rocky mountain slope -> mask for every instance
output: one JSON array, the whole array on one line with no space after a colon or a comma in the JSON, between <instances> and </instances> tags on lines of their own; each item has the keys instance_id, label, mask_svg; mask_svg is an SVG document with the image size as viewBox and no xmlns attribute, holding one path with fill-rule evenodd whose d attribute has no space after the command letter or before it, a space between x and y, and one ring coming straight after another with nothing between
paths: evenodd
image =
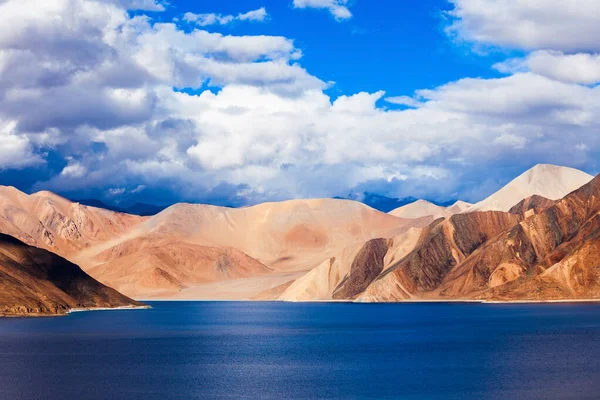
<instances>
[{"instance_id":1,"label":"rocky mountain slope","mask_svg":"<svg viewBox=\"0 0 600 400\"><path fill-rule=\"evenodd\" d=\"M48 251L30 246L8 235L0 234L0 316L17 316L62 315L75 308L83 308L87 309L142 306L141 304L130 299L93 279L77 266L58 256Z\"/></svg>"},{"instance_id":2,"label":"rocky mountain slope","mask_svg":"<svg viewBox=\"0 0 600 400\"><path fill-rule=\"evenodd\" d=\"M0 187L0 232L13 236L30 245L46 249L60 255L81 266L91 275L112 287L118 288L122 286L128 290L128 295L134 296L157 292L176 291L199 282L205 283L221 279L231 279L267 273L270 269L235 249L194 246L179 240L171 240L167 237L152 237L146 240L135 240L146 231L139 231L146 218L83 205L69 200L50 192L40 192L28 195L10 187ZM99 268L99 263L106 264ZM115 262L121 258L121 263Z\"/></svg>"},{"instance_id":3,"label":"rocky mountain slope","mask_svg":"<svg viewBox=\"0 0 600 400\"><path fill-rule=\"evenodd\" d=\"M30 245L47 249L63 256L68 257L92 245L105 242L120 236L127 232L133 227L142 222L145 218L110 211L98 208L85 206L78 203L74 203L53 193L45 191L29 195L23 193L12 187L0 186L0 232L10 235L19 239Z\"/></svg>"},{"instance_id":4,"label":"rocky mountain slope","mask_svg":"<svg viewBox=\"0 0 600 400\"><path fill-rule=\"evenodd\" d=\"M183 290L200 285L272 274L273 270L239 250L229 247L211 247L198 245L179 240L173 240L165 237L143 236L134 238L103 251L88 261L88 265L98 264L87 268L87 272L120 291L136 298L167 297Z\"/></svg>"},{"instance_id":5,"label":"rocky mountain slope","mask_svg":"<svg viewBox=\"0 0 600 400\"><path fill-rule=\"evenodd\" d=\"M27 195L11 187L0 187L0 232L14 236L28 244L54 252L79 265L99 281L136 298L172 298L177 295L202 299L221 298L221 293L231 293L237 298L249 298L264 290L297 278L346 246L376 237L389 237L415 226L427 226L432 218L406 220L382 213L355 201L319 199L264 204L240 209L187 204L177 204L152 217L140 217L82 205L48 192ZM236 286L235 292L228 289L230 282Z\"/></svg>"},{"instance_id":6,"label":"rocky mountain slope","mask_svg":"<svg viewBox=\"0 0 600 400\"><path fill-rule=\"evenodd\" d=\"M420 231L418 240L397 240L412 249L400 258L393 258L390 253L395 242L388 240L374 240L348 249L292 284L279 297L283 300L305 300L315 295L319 300L336 299L367 301L441 300L554 300L600 298L600 191L600 175L586 185L557 201L535 196L523 200L508 212L493 211L458 214L446 219L440 219ZM324 291L323 282L329 282Z\"/></svg>"},{"instance_id":7,"label":"rocky mountain slope","mask_svg":"<svg viewBox=\"0 0 600 400\"><path fill-rule=\"evenodd\" d=\"M178 204L141 223L131 235L127 235L121 240L88 248L75 257L93 276L127 294L140 298L168 297L208 299L218 297L213 282L220 282L218 290L229 291L227 285L233 282L237 285L240 279L254 278L246 286L249 290L236 290L238 298L247 298L301 276L324 260L354 243L360 243L375 237L391 237L414 226L426 226L432 218L414 219L403 219L379 212L358 202L342 200L317 199L262 204L258 206L236 209L203 205Z\"/></svg>"},{"instance_id":8,"label":"rocky mountain slope","mask_svg":"<svg viewBox=\"0 0 600 400\"><path fill-rule=\"evenodd\" d=\"M47 249L79 265L95 279L130 296L145 299L231 299L338 300L391 301L410 299L506 298L524 296L515 286L520 282L519 290L535 284L523 278L545 274L544 282L562 273L572 264L590 268L588 257L596 250L589 240L595 232L591 232L575 246L570 238L574 215L580 213L572 202L560 209L564 201L555 196L566 194L579 182L588 181L589 176L583 172L555 166L539 165L514 180L496 194L472 207L461 201L447 208L420 201L393 212L405 218L380 212L355 201L327 199L297 200L236 209L192 204L177 204L151 217L139 217L82 205L48 192L27 195L11 187L0 187L0 232L16 237L30 245ZM548 231L561 237L557 250L549 244ZM562 211L539 222L549 211L558 208ZM491 207L507 211L466 212ZM554 265L563 261L567 264L552 269ZM585 291L572 289L580 296ZM560 229L551 224L555 219Z\"/></svg>"},{"instance_id":9,"label":"rocky mountain slope","mask_svg":"<svg viewBox=\"0 0 600 400\"><path fill-rule=\"evenodd\" d=\"M378 238L362 243L357 243L348 247L338 254L324 261L318 266L302 277L294 282L275 298L287 301L297 301L330 300L343 298L350 299L356 296L351 295L357 291L356 286L361 287L360 293L380 274L390 268L414 249L417 244L421 234L422 228L412 228L404 233L389 239Z\"/></svg>"},{"instance_id":10,"label":"rocky mountain slope","mask_svg":"<svg viewBox=\"0 0 600 400\"><path fill-rule=\"evenodd\" d=\"M519 214L527 217L538 213L543 210L556 204L556 200L551 200L541 196L534 195L525 199L524 199L509 210L509 212L515 214Z\"/></svg>"}]
</instances>

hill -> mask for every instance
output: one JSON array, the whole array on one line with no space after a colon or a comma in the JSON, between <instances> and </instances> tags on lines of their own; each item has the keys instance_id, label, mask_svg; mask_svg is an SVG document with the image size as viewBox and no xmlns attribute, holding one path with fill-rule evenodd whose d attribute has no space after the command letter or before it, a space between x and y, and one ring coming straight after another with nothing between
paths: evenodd
<instances>
[{"instance_id":1,"label":"hill","mask_svg":"<svg viewBox=\"0 0 600 400\"><path fill-rule=\"evenodd\" d=\"M141 304L126 297L114 290L96 281L74 264L48 251L30 246L8 235L0 234L0 316L17 316L62 315L73 309L81 308L86 309L142 306Z\"/></svg>"}]
</instances>

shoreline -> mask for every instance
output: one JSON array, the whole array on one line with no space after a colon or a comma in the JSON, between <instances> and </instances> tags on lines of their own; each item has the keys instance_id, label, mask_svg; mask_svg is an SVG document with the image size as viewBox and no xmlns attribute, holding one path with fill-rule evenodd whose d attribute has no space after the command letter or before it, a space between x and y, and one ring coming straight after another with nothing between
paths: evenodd
<instances>
[{"instance_id":1,"label":"shoreline","mask_svg":"<svg viewBox=\"0 0 600 400\"><path fill-rule=\"evenodd\" d=\"M443 300L437 299L425 300L408 300L396 302L367 302L344 300L322 300L300 301L264 300L259 301L253 300L209 300L205 299L197 300L179 300L175 299L149 300L142 300L146 302L166 303L170 302L174 303L178 302L183 303L274 303L301 304L364 304L375 305L384 304L388 305L393 304L399 305L406 304L471 304L494 305L553 304L595 304L600 303L600 298L595 299L572 299L550 300L516 300L512 301L492 300ZM152 309L151 305L144 305L142 306L125 306L112 308L108 307L88 308L77 308L71 309L62 314L31 314L9 315L0 314L0 319L7 318L42 318L65 317L75 313L88 312L115 311L124 311Z\"/></svg>"},{"instance_id":2,"label":"shoreline","mask_svg":"<svg viewBox=\"0 0 600 400\"><path fill-rule=\"evenodd\" d=\"M148 305L142 306L125 306L112 308L108 307L88 308L76 308L70 309L63 313L57 314L40 313L20 314L0 314L0 319L7 318L47 318L62 317L66 317L73 313L85 312L104 311L121 311L132 310L151 309L152 307Z\"/></svg>"},{"instance_id":3,"label":"shoreline","mask_svg":"<svg viewBox=\"0 0 600 400\"><path fill-rule=\"evenodd\" d=\"M549 304L572 303L600 303L600 298L596 299L579 299L545 300L525 300L503 301L497 301L493 300L489 301L483 301L483 303L488 304Z\"/></svg>"},{"instance_id":4,"label":"shoreline","mask_svg":"<svg viewBox=\"0 0 600 400\"><path fill-rule=\"evenodd\" d=\"M345 300L314 300L298 301L272 300L252 300L242 299L234 300L212 299L145 299L136 301L148 302L165 303L171 302L192 303L197 302L240 303L278 303L301 304L371 304L375 305L380 304L419 304L442 303L452 304L453 303L476 304L552 304L575 303L600 303L600 298L595 299L571 299L549 300L479 300L475 299L471 300L467 299L460 300L460 299L455 300L451 299L446 300L438 299L417 299L392 302L372 302Z\"/></svg>"},{"instance_id":5,"label":"shoreline","mask_svg":"<svg viewBox=\"0 0 600 400\"><path fill-rule=\"evenodd\" d=\"M148 305L144 305L140 306L130 306L112 307L114 308L109 307L87 308L74 308L67 311L65 315L69 315L73 313L87 312L106 311L119 311L132 310L151 309L152 307Z\"/></svg>"}]
</instances>

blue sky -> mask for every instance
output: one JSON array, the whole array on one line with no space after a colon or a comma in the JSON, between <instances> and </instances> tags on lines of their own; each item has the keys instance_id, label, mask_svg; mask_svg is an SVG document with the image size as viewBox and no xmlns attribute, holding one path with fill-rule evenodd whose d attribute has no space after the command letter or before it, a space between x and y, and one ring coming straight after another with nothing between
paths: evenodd
<instances>
[{"instance_id":1,"label":"blue sky","mask_svg":"<svg viewBox=\"0 0 600 400\"><path fill-rule=\"evenodd\" d=\"M392 198L417 197L442 202L455 199L479 201L537 162L567 165L596 174L600 138L600 47L595 39L600 33L596 18L600 6L584 0L546 6L521 0L507 0L505 5L493 0L368 1L364 0L233 0L229 1L89 0L8 0L0 4L0 110L0 182L30 192L47 188L72 198L97 198L114 205L141 202L163 204L185 201L241 206L266 201L313 197L364 197L364 193Z\"/></svg>"},{"instance_id":2,"label":"blue sky","mask_svg":"<svg viewBox=\"0 0 600 400\"><path fill-rule=\"evenodd\" d=\"M492 52L484 55L475 53L467 46L458 45L443 32L449 21L445 13L454 7L445 0L427 0L412 2L378 0L376 7L372 2L356 0L349 5L353 15L351 19L339 22L325 9L294 9L292 2L277 0L256 1L252 0L234 0L226 1L172 1L166 12L150 14L157 21L169 21L187 12L235 15L246 10L254 10L263 7L269 12L268 21L259 23L235 22L230 24L209 26L210 31L230 35L271 35L292 38L299 49L303 51L302 64L311 74L336 84L327 92L334 97L344 94L349 95L363 91L372 92L384 90L391 96L412 95L415 90L434 87L465 77L498 77L503 75L490 67L507 58L508 50ZM183 26L188 30L193 27Z\"/></svg>"},{"instance_id":3,"label":"blue sky","mask_svg":"<svg viewBox=\"0 0 600 400\"><path fill-rule=\"evenodd\" d=\"M202 1L173 1L167 12L153 15L157 20L169 20L186 12L234 15L244 11L265 7L271 18L265 23L253 23L237 22L222 26L211 26L209 30L228 35L272 35L292 38L303 53L302 64L310 73L326 81L334 81L337 85L329 92L334 96L341 94L352 94L363 91L374 92L384 89L390 95L411 95L415 90L435 87L466 76L475 77L492 77L501 75L490 66L506 58L505 54L494 54L483 57L453 43L444 32L447 20L443 13L453 8L446 0L399 1L378 0L375 5L369 1L354 0L350 6L353 16L350 20L338 22L326 9L294 9L291 2L278 0L255 1L251 0L233 0L222 2Z\"/></svg>"}]
</instances>

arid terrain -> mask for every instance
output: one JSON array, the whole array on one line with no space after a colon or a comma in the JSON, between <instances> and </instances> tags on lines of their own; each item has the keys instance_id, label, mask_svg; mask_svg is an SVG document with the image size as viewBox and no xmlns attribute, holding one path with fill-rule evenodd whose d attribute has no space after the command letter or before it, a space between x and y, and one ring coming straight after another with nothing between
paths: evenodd
<instances>
[{"instance_id":1,"label":"arid terrain","mask_svg":"<svg viewBox=\"0 0 600 400\"><path fill-rule=\"evenodd\" d=\"M577 170L549 165L538 165L517 178L487 199L473 205L460 201L447 208L422 200L384 214L356 201L325 199L299 200L265 204L237 209L193 204L176 204L153 216L142 217L81 205L49 192L28 195L10 187L0 187L0 232L65 258L105 285L135 299L335 301L382 302L416 300L483 300L490 301L579 299L600 297L597 259L599 254L600 180ZM23 306L29 309L63 311L76 304L94 304L80 299L44 302L29 294ZM77 267L64 260L67 269ZM25 288L26 277L19 282Z\"/></svg>"},{"instance_id":2,"label":"arid terrain","mask_svg":"<svg viewBox=\"0 0 600 400\"><path fill-rule=\"evenodd\" d=\"M600 176L557 201L535 195L524 199L512 207L509 212L497 211L467 212L440 219L420 231L416 240L411 236L372 240L345 250L287 288L280 296L282 300L299 301L311 298L322 300L353 300L369 302L389 302L411 300L484 300L489 301L595 299L600 297L599 283L600 263L597 256L600 234L599 218ZM545 177L539 175L555 169L545 165L523 175L538 185ZM396 249L401 244L405 251L399 258ZM502 189L503 193L515 193L510 187ZM327 290L317 290L327 281Z\"/></svg>"},{"instance_id":3,"label":"arid terrain","mask_svg":"<svg viewBox=\"0 0 600 400\"><path fill-rule=\"evenodd\" d=\"M0 191L0 231L13 236L31 245L47 249L74 262L95 278L129 296L144 299L237 299L250 298L266 290L298 278L319 264L325 258L335 255L349 245L382 236L393 236L414 227L425 227L432 221L432 217L404 219L380 212L355 201L324 199L290 201L237 209L191 204L177 204L152 217L140 217L82 205L49 192L43 192L27 195L11 187L2 187Z\"/></svg>"},{"instance_id":4,"label":"arid terrain","mask_svg":"<svg viewBox=\"0 0 600 400\"><path fill-rule=\"evenodd\" d=\"M129 307L137 307L141 304L100 283L84 272L77 266L62 258L45 250L29 246L7 235L0 234L0 316L25 316L62 315L73 309L83 309Z\"/></svg>"}]
</instances>

